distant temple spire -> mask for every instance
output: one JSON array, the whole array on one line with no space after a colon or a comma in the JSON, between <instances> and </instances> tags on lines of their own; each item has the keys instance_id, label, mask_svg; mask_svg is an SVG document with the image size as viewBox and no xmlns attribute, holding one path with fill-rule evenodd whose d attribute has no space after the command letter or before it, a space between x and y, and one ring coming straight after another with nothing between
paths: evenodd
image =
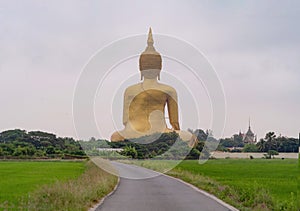
<instances>
[{"instance_id":1,"label":"distant temple spire","mask_svg":"<svg viewBox=\"0 0 300 211\"><path fill-rule=\"evenodd\" d=\"M249 123L248 128L248 130L244 135L243 139L244 143L250 143L252 144L256 142L256 135L252 132L251 127L251 123L250 118L249 116L248 125Z\"/></svg>"},{"instance_id":2,"label":"distant temple spire","mask_svg":"<svg viewBox=\"0 0 300 211\"><path fill-rule=\"evenodd\" d=\"M251 128L251 124L250 117L249 118L249 130Z\"/></svg>"}]
</instances>

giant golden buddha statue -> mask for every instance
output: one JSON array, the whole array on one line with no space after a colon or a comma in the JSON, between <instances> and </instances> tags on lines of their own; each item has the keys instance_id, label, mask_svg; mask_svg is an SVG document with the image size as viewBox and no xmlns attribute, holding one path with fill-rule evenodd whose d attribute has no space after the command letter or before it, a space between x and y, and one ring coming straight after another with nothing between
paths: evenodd
<instances>
[{"instance_id":1,"label":"giant golden buddha statue","mask_svg":"<svg viewBox=\"0 0 300 211\"><path fill-rule=\"evenodd\" d=\"M125 139L132 139L147 135L176 131L182 139L190 141L192 136L189 132L181 131L180 129L178 117L178 106L177 93L175 89L168 85L157 82L160 80L160 74L162 67L162 59L160 54L155 49L153 45L154 43L151 29L150 27L148 37L147 46L144 52L140 55L139 62L139 67L141 74L141 78L142 82L131 86L126 89L124 94L123 113L123 124L125 127L123 130L114 132L111 137L111 141L115 142L124 140ZM168 128L165 119L165 109L166 105L168 110L169 122L172 128Z\"/></svg>"}]
</instances>

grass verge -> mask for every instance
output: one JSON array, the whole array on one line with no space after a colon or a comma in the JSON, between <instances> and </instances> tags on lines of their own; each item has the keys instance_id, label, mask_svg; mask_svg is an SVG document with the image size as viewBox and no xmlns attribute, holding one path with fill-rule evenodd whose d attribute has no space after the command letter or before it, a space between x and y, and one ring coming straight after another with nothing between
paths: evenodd
<instances>
[{"instance_id":1,"label":"grass verge","mask_svg":"<svg viewBox=\"0 0 300 211\"><path fill-rule=\"evenodd\" d=\"M69 210L73 210L77 211L82 210L86 210L107 194L112 191L115 186L117 182L117 177L107 173L95 165L92 161L87 161L89 162L85 162L85 170L82 174L75 178L66 180L59 180L51 184L43 185L28 194L28 197L19 198L19 203L15 204L3 203L2 206L2 210L35 210L40 211Z\"/></svg>"},{"instance_id":2,"label":"grass verge","mask_svg":"<svg viewBox=\"0 0 300 211\"><path fill-rule=\"evenodd\" d=\"M197 161L186 160L182 162L177 166L165 174L181 179L193 185L214 195L224 201L241 210L293 210L291 211L299 210L297 206L297 179L298 173L297 164L298 160L268 160L258 159L254 160L238 159L231 159L227 160L222 159L218 160L211 160L200 166ZM168 168L174 164L174 161L150 160L132 161L132 163L161 172L165 172Z\"/></svg>"},{"instance_id":3,"label":"grass verge","mask_svg":"<svg viewBox=\"0 0 300 211\"><path fill-rule=\"evenodd\" d=\"M72 161L5 161L0 161L0 204L6 203L7 204L17 205L20 198L26 198L30 192L34 191L41 186L47 184L52 184L57 181L65 181L71 179L75 179L85 171L86 167L83 161L78 162Z\"/></svg>"}]
</instances>

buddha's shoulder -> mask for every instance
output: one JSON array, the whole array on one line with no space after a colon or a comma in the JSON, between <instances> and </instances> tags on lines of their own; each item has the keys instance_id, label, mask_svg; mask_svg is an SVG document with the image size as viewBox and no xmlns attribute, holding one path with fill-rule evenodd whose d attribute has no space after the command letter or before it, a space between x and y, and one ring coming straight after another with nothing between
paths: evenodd
<instances>
[{"instance_id":1,"label":"buddha's shoulder","mask_svg":"<svg viewBox=\"0 0 300 211\"><path fill-rule=\"evenodd\" d=\"M158 83L156 87L153 88L158 89L165 92L170 93L176 93L176 90L172 87L168 85L160 83ZM130 93L138 91L140 91L142 88L143 90L142 85L141 83L137 83L139 84L135 84L130 86L126 88L125 93Z\"/></svg>"},{"instance_id":2,"label":"buddha's shoulder","mask_svg":"<svg viewBox=\"0 0 300 211\"><path fill-rule=\"evenodd\" d=\"M160 89L161 89L164 91L173 93L171 92L175 93L174 92L176 93L176 91L172 86L160 83L159 84Z\"/></svg>"},{"instance_id":3,"label":"buddha's shoulder","mask_svg":"<svg viewBox=\"0 0 300 211\"><path fill-rule=\"evenodd\" d=\"M135 84L130 86L126 88L125 92L130 92L140 89L141 85L140 82L139 84Z\"/></svg>"}]
</instances>

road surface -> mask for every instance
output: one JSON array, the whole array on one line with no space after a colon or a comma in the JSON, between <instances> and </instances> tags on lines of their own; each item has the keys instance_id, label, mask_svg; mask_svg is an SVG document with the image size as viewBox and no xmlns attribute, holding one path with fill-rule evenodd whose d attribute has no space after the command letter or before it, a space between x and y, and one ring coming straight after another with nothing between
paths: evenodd
<instances>
[{"instance_id":1,"label":"road surface","mask_svg":"<svg viewBox=\"0 0 300 211\"><path fill-rule=\"evenodd\" d=\"M229 205L222 204L200 192L188 185L164 175L161 175L153 171L137 166L113 162L113 164L120 174L120 182L118 187L114 193L105 199L103 203L95 209L98 211L225 211L232 210ZM137 179L140 178L145 178L147 177L151 177L147 179ZM134 179L126 179L128 178L136 178Z\"/></svg>"}]
</instances>

